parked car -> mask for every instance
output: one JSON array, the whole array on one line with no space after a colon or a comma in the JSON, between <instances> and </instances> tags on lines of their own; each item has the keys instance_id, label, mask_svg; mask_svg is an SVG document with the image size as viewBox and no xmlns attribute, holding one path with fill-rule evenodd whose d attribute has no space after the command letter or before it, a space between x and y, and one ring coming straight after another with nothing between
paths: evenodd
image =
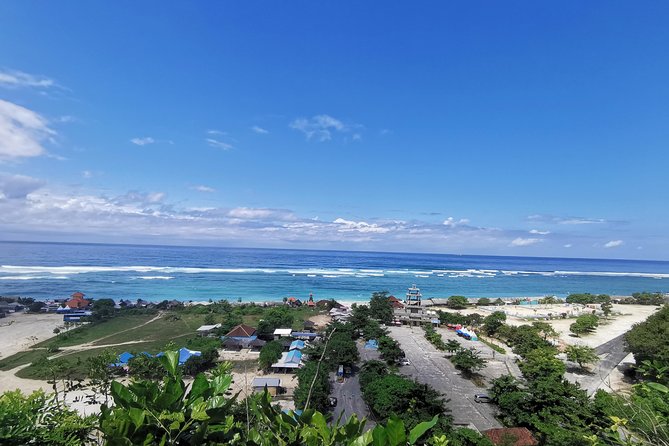
<instances>
[{"instance_id":1,"label":"parked car","mask_svg":"<svg viewBox=\"0 0 669 446\"><path fill-rule=\"evenodd\" d=\"M401 366L402 365L411 365L410 361L407 359L405 358L400 361Z\"/></svg>"},{"instance_id":2,"label":"parked car","mask_svg":"<svg viewBox=\"0 0 669 446\"><path fill-rule=\"evenodd\" d=\"M480 403L490 403L492 402L492 398L489 396L485 394L475 394L474 397L475 402Z\"/></svg>"},{"instance_id":3,"label":"parked car","mask_svg":"<svg viewBox=\"0 0 669 446\"><path fill-rule=\"evenodd\" d=\"M330 407L336 407L338 401L336 397L329 397L328 399L328 403Z\"/></svg>"}]
</instances>

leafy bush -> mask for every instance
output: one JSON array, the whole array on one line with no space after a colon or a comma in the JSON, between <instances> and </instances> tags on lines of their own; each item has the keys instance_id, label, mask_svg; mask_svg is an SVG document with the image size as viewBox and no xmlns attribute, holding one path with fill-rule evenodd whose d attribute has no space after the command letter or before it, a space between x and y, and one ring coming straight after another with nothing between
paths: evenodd
<instances>
[{"instance_id":1,"label":"leafy bush","mask_svg":"<svg viewBox=\"0 0 669 446\"><path fill-rule=\"evenodd\" d=\"M94 427L95 417L89 417L83 418L75 411L58 404L54 398L47 396L42 390L38 391L26 396L17 390L0 394L0 444L10 446L21 446L30 444L60 446L76 446L84 444Z\"/></svg>"}]
</instances>

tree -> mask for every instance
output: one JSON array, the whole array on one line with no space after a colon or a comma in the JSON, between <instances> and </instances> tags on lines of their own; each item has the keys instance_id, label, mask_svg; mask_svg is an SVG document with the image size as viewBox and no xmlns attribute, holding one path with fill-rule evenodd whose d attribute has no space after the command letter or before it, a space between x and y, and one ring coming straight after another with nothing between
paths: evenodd
<instances>
[{"instance_id":1,"label":"tree","mask_svg":"<svg viewBox=\"0 0 669 446\"><path fill-rule=\"evenodd\" d=\"M506 313L499 311L495 311L483 319L483 328L487 335L494 336L504 324L506 320Z\"/></svg>"},{"instance_id":2,"label":"tree","mask_svg":"<svg viewBox=\"0 0 669 446\"><path fill-rule=\"evenodd\" d=\"M601 304L601 309L605 317L606 318L607 318L611 315L613 306L611 302L609 301L608 301Z\"/></svg>"},{"instance_id":3,"label":"tree","mask_svg":"<svg viewBox=\"0 0 669 446\"><path fill-rule=\"evenodd\" d=\"M625 334L625 341L630 350L634 355L635 360L637 364L641 364L646 360L658 360L665 364L669 364L669 305L664 306L646 319L646 321L633 325L630 331Z\"/></svg>"},{"instance_id":4,"label":"tree","mask_svg":"<svg viewBox=\"0 0 669 446\"><path fill-rule=\"evenodd\" d=\"M110 350L106 349L100 354L87 358L86 362L88 370L87 373L91 385L96 394L101 394L104 398L104 404L108 404L110 393L111 384L113 380L116 371L115 367L109 366L116 361L116 355Z\"/></svg>"},{"instance_id":5,"label":"tree","mask_svg":"<svg viewBox=\"0 0 669 446\"><path fill-rule=\"evenodd\" d=\"M494 305L498 306L502 306L506 304L505 303L501 298L497 298L494 302Z\"/></svg>"},{"instance_id":6,"label":"tree","mask_svg":"<svg viewBox=\"0 0 669 446\"><path fill-rule=\"evenodd\" d=\"M454 309L463 309L467 307L469 303L466 297L465 296L453 295L455 296L450 296L447 300L447 307Z\"/></svg>"},{"instance_id":7,"label":"tree","mask_svg":"<svg viewBox=\"0 0 669 446\"><path fill-rule=\"evenodd\" d=\"M101 299L93 301L91 312L92 310L92 320L97 321L101 321L105 320L110 319L115 315L115 302L111 299Z\"/></svg>"},{"instance_id":8,"label":"tree","mask_svg":"<svg viewBox=\"0 0 669 446\"><path fill-rule=\"evenodd\" d=\"M484 298L479 298L476 304L478 306L487 306L491 305L491 300L488 298L482 297Z\"/></svg>"},{"instance_id":9,"label":"tree","mask_svg":"<svg viewBox=\"0 0 669 446\"><path fill-rule=\"evenodd\" d=\"M331 336L327 346L327 351L326 356L328 361L331 366L335 366L341 364L347 366L351 366L359 359L359 354L356 343L351 338L350 334L345 332L335 332Z\"/></svg>"},{"instance_id":10,"label":"tree","mask_svg":"<svg viewBox=\"0 0 669 446\"><path fill-rule=\"evenodd\" d=\"M273 336L274 330L278 328L291 328L294 318L289 307L275 307L277 308L272 308L267 312L262 320L258 324L257 331L259 337L268 338Z\"/></svg>"},{"instance_id":11,"label":"tree","mask_svg":"<svg viewBox=\"0 0 669 446\"><path fill-rule=\"evenodd\" d=\"M461 347L461 345L457 340L451 339L445 342L445 350L449 352L451 355L455 352L459 350Z\"/></svg>"},{"instance_id":12,"label":"tree","mask_svg":"<svg viewBox=\"0 0 669 446\"><path fill-rule=\"evenodd\" d=\"M565 352L568 360L577 363L581 369L585 369L585 365L589 364L593 364L599 361L599 358L597 354L595 349L584 345L570 345L566 347Z\"/></svg>"},{"instance_id":13,"label":"tree","mask_svg":"<svg viewBox=\"0 0 669 446\"><path fill-rule=\"evenodd\" d=\"M30 313L39 313L46 304L45 303L40 301L37 301L30 304L29 303L28 309Z\"/></svg>"},{"instance_id":14,"label":"tree","mask_svg":"<svg viewBox=\"0 0 669 446\"><path fill-rule=\"evenodd\" d=\"M204 325L214 325L216 320L214 314L210 313L204 317L203 322Z\"/></svg>"},{"instance_id":15,"label":"tree","mask_svg":"<svg viewBox=\"0 0 669 446\"><path fill-rule=\"evenodd\" d=\"M532 381L538 379L561 379L566 370L564 363L555 356L556 350L549 348L538 348L527 353L524 359L519 365L520 370L527 381Z\"/></svg>"},{"instance_id":16,"label":"tree","mask_svg":"<svg viewBox=\"0 0 669 446\"><path fill-rule=\"evenodd\" d=\"M590 314L585 314L578 317L574 323L570 325L570 330L574 335L579 336L585 334L593 333L599 324L597 316Z\"/></svg>"},{"instance_id":17,"label":"tree","mask_svg":"<svg viewBox=\"0 0 669 446\"><path fill-rule=\"evenodd\" d=\"M360 370L359 379L361 388L365 388L368 384L387 375L388 375L388 367L386 363L381 361L375 360L365 361Z\"/></svg>"},{"instance_id":18,"label":"tree","mask_svg":"<svg viewBox=\"0 0 669 446\"><path fill-rule=\"evenodd\" d=\"M349 319L349 323L354 330L361 331L368 323L371 317L370 309L367 305L363 305L353 304L352 309L351 316Z\"/></svg>"},{"instance_id":19,"label":"tree","mask_svg":"<svg viewBox=\"0 0 669 446\"><path fill-rule=\"evenodd\" d=\"M465 376L470 376L479 370L483 369L487 362L485 359L481 358L478 352L474 350L464 349L460 349L454 355L449 358L456 368L462 371Z\"/></svg>"},{"instance_id":20,"label":"tree","mask_svg":"<svg viewBox=\"0 0 669 446\"><path fill-rule=\"evenodd\" d=\"M542 322L538 321L532 323L532 327L545 341L549 338L553 339L558 337L559 333L554 329L552 325L546 322Z\"/></svg>"},{"instance_id":21,"label":"tree","mask_svg":"<svg viewBox=\"0 0 669 446\"><path fill-rule=\"evenodd\" d=\"M274 340L265 344L260 351L258 360L259 366L262 370L269 370L272 364L277 362L281 357L283 350L283 345L279 340Z\"/></svg>"},{"instance_id":22,"label":"tree","mask_svg":"<svg viewBox=\"0 0 669 446\"><path fill-rule=\"evenodd\" d=\"M634 303L640 305L661 305L664 301L664 296L658 292L654 293L646 292L639 293L633 293L632 296L634 299Z\"/></svg>"},{"instance_id":23,"label":"tree","mask_svg":"<svg viewBox=\"0 0 669 446\"><path fill-rule=\"evenodd\" d=\"M404 358L404 353L401 349L399 345L395 340L388 336L383 336L378 339L378 349L380 353L382 358L389 364L396 364L403 356Z\"/></svg>"},{"instance_id":24,"label":"tree","mask_svg":"<svg viewBox=\"0 0 669 446\"><path fill-rule=\"evenodd\" d=\"M539 299L539 304L549 305L552 304L558 304L562 302L562 301L555 296L550 295L552 296L546 296L543 298Z\"/></svg>"},{"instance_id":25,"label":"tree","mask_svg":"<svg viewBox=\"0 0 669 446\"><path fill-rule=\"evenodd\" d=\"M371 315L382 323L386 324L390 324L393 319L393 309L391 304L388 299L388 294L387 290L382 292L374 292L371 298L369 307Z\"/></svg>"},{"instance_id":26,"label":"tree","mask_svg":"<svg viewBox=\"0 0 669 446\"><path fill-rule=\"evenodd\" d=\"M309 408L323 411L327 410L330 391L330 385L327 368L316 361L307 361L303 367L296 372L298 380L298 385L294 392L293 397L296 408L304 409L309 398Z\"/></svg>"},{"instance_id":27,"label":"tree","mask_svg":"<svg viewBox=\"0 0 669 446\"><path fill-rule=\"evenodd\" d=\"M566 301L567 303L576 304L586 304L601 303L606 302L610 300L610 296L606 294L595 295L588 293L574 293L567 296Z\"/></svg>"}]
</instances>

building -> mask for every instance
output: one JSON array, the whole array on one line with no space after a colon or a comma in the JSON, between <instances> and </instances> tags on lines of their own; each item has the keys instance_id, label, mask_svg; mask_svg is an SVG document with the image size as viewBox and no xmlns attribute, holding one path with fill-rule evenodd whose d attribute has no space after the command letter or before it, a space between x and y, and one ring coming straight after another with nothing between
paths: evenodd
<instances>
[{"instance_id":1,"label":"building","mask_svg":"<svg viewBox=\"0 0 669 446\"><path fill-rule=\"evenodd\" d=\"M289 346L289 350L303 350L305 347L306 346L305 341L299 340L295 340L294 342L293 340Z\"/></svg>"},{"instance_id":2,"label":"building","mask_svg":"<svg viewBox=\"0 0 669 446\"><path fill-rule=\"evenodd\" d=\"M246 348L250 348L253 341L257 340L256 329L253 327L243 324L239 324L224 336L221 337L225 348L239 349Z\"/></svg>"},{"instance_id":3,"label":"building","mask_svg":"<svg viewBox=\"0 0 669 446\"><path fill-rule=\"evenodd\" d=\"M76 292L71 295L71 299L68 300L65 304L68 308L78 310L84 309L88 308L90 304L89 300L84 299L84 294L80 292Z\"/></svg>"},{"instance_id":4,"label":"building","mask_svg":"<svg viewBox=\"0 0 669 446\"><path fill-rule=\"evenodd\" d=\"M288 337L292 334L292 329L288 328L278 328L273 332L274 338L275 339L279 339L282 337Z\"/></svg>"},{"instance_id":5,"label":"building","mask_svg":"<svg viewBox=\"0 0 669 446\"><path fill-rule=\"evenodd\" d=\"M435 324L434 320L438 320L434 311L426 310L422 305L422 295L419 288L415 284L408 289L403 308L394 308L394 315L395 321L403 324L410 325Z\"/></svg>"},{"instance_id":6,"label":"building","mask_svg":"<svg viewBox=\"0 0 669 446\"><path fill-rule=\"evenodd\" d=\"M393 309L400 309L404 308L404 304L402 303L400 299L396 298L396 297L391 295L391 296L388 297L388 301L391 305Z\"/></svg>"},{"instance_id":7,"label":"building","mask_svg":"<svg viewBox=\"0 0 669 446\"><path fill-rule=\"evenodd\" d=\"M221 326L220 322L219 324L211 325L203 325L196 330L197 334L200 335L205 336L210 335L217 329L221 327Z\"/></svg>"},{"instance_id":8,"label":"building","mask_svg":"<svg viewBox=\"0 0 669 446\"><path fill-rule=\"evenodd\" d=\"M537 446L539 443L528 429L524 427L515 427L513 428L497 428L484 431L483 435L487 437L491 442L497 446L505 445L516 446Z\"/></svg>"},{"instance_id":9,"label":"building","mask_svg":"<svg viewBox=\"0 0 669 446\"><path fill-rule=\"evenodd\" d=\"M302 352L299 350L291 350L291 351L282 353L281 357L277 363L272 364L271 368L277 372L293 372L302 366Z\"/></svg>"},{"instance_id":10,"label":"building","mask_svg":"<svg viewBox=\"0 0 669 446\"><path fill-rule=\"evenodd\" d=\"M254 393L264 392L266 389L270 395L275 396L280 393L281 385L281 378L263 378L255 377L252 382L252 389Z\"/></svg>"}]
</instances>

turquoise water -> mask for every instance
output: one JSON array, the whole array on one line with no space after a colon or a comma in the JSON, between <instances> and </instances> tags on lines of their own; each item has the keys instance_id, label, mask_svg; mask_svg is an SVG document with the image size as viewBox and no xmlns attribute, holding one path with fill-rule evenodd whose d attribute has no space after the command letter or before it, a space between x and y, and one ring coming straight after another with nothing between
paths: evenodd
<instances>
[{"instance_id":1,"label":"turquoise water","mask_svg":"<svg viewBox=\"0 0 669 446\"><path fill-rule=\"evenodd\" d=\"M346 301L368 300L373 291L386 290L401 297L413 282L420 287L425 297L446 297L457 294L473 297L507 297L557 295L563 297L572 292L586 292L624 295L639 291L669 291L669 262L624 260L579 259L356 252L119 245L28 243L0 242L0 295L18 295L44 299L67 296L77 290L95 298L163 300L168 299L195 300L222 299L263 302L293 296L303 299L313 293L315 299L333 298Z\"/></svg>"}]
</instances>

